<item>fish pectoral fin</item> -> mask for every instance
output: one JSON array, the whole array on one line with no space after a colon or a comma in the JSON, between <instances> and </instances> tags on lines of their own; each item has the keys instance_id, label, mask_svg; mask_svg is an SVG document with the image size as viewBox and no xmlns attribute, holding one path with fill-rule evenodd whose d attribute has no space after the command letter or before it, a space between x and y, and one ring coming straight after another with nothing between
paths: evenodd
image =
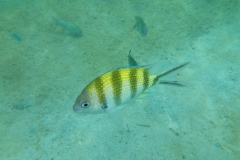
<instances>
[{"instance_id":1,"label":"fish pectoral fin","mask_svg":"<svg viewBox=\"0 0 240 160\"><path fill-rule=\"evenodd\" d=\"M122 114L121 110L117 109L105 109L106 112L114 122L116 124L120 127L123 128L123 121Z\"/></svg>"}]
</instances>

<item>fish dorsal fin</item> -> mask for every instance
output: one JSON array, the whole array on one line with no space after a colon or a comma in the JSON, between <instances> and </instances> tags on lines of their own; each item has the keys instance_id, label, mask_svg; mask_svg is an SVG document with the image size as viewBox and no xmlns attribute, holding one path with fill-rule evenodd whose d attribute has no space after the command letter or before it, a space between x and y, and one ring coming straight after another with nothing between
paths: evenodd
<instances>
[{"instance_id":1,"label":"fish dorsal fin","mask_svg":"<svg viewBox=\"0 0 240 160\"><path fill-rule=\"evenodd\" d=\"M131 54L131 50L129 51L128 60L129 66L138 66L138 64L135 60L131 55L130 52Z\"/></svg>"}]
</instances>

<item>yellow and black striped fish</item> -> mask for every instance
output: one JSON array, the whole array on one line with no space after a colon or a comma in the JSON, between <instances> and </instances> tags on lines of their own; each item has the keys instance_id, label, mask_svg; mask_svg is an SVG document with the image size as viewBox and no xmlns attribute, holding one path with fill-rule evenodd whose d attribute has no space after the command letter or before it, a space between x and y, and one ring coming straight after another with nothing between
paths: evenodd
<instances>
[{"instance_id":1,"label":"yellow and black striped fish","mask_svg":"<svg viewBox=\"0 0 240 160\"><path fill-rule=\"evenodd\" d=\"M108 113L111 117L115 119L114 121L119 124L120 123L115 121L121 121L121 118L117 118L120 116L115 114L118 109L125 104L136 97L137 97L147 89L152 86L158 83L166 84L181 85L181 84L175 82L163 81L158 80L164 76L188 64L189 63L185 63L179 66L160 74L155 75L151 74L150 70L152 66L147 65L143 66L139 66L137 63L129 53L128 59L129 61L129 67L120 68L106 73L98 77L88 84L77 98L73 107L74 111L78 112L87 113L104 113L104 112Z\"/></svg>"}]
</instances>

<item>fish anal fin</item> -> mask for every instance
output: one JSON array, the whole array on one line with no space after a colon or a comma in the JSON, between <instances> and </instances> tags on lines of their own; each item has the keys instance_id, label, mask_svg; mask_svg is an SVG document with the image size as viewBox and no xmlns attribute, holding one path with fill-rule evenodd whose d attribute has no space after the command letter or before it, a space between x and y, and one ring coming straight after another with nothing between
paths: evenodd
<instances>
[{"instance_id":1,"label":"fish anal fin","mask_svg":"<svg viewBox=\"0 0 240 160\"><path fill-rule=\"evenodd\" d=\"M139 95L138 98L138 99L142 99L148 97L150 94L150 92L145 91Z\"/></svg>"}]
</instances>

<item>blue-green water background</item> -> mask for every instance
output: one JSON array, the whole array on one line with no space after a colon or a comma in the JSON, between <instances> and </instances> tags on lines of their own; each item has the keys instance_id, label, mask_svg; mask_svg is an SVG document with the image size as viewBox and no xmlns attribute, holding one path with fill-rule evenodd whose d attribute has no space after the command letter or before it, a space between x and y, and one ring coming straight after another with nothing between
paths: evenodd
<instances>
[{"instance_id":1,"label":"blue-green water background","mask_svg":"<svg viewBox=\"0 0 240 160\"><path fill-rule=\"evenodd\" d=\"M180 159L229 160L240 159L240 71L240 0L214 0L174 0L170 1L144 0L64 0L60 1L54 0L27 0L17 1L9 0L0 2L0 160L53 159L102 159L106 160L115 159ZM160 61L162 65L160 72L188 61L192 63L180 71L164 79L177 80L184 83L187 87L179 87L159 85L154 87L153 95L136 101L123 109L124 129L120 130L106 114L92 115L84 115L73 112L72 107L76 98L81 91L90 81L108 70L127 65L127 55L131 48L132 54L139 63L144 64ZM82 37L71 37L67 31L51 23L52 17L64 20L80 27L83 32ZM147 25L148 33L146 37L142 37L140 33L132 27L136 24L135 16L141 17Z\"/></svg>"}]
</instances>

